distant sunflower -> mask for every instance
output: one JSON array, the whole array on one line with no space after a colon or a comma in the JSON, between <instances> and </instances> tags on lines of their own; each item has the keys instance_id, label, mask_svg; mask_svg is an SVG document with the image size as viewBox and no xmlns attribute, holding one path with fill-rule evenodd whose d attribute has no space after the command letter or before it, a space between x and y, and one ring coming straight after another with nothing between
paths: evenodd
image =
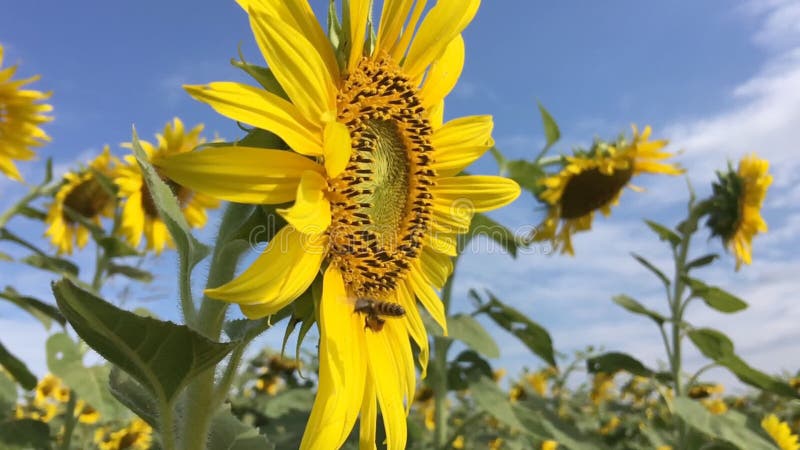
<instances>
[{"instance_id":1,"label":"distant sunflower","mask_svg":"<svg viewBox=\"0 0 800 450\"><path fill-rule=\"evenodd\" d=\"M779 420L774 414L771 414L762 420L761 425L762 427L773 440L781 450L800 450L800 443L798 443L798 435L792 434L791 430L788 424Z\"/></svg>"},{"instance_id":2,"label":"distant sunflower","mask_svg":"<svg viewBox=\"0 0 800 450\"><path fill-rule=\"evenodd\" d=\"M131 246L136 247L140 244L142 235L146 236L147 249L160 253L167 245L171 246L172 242L165 224L159 215L135 157L128 154L125 158L126 164L116 171L115 181L119 188L119 196L125 199L120 230L122 234ZM156 164L169 156L188 152L206 141L199 136L203 129L202 123L186 133L181 119L175 118L165 126L163 134L157 134L157 147L146 141L139 142L151 163ZM219 201L201 193L192 191L162 174L162 178L176 196L189 225L195 228L203 227L207 220L206 209L218 207ZM127 148L132 144L124 144Z\"/></svg>"},{"instance_id":3,"label":"distant sunflower","mask_svg":"<svg viewBox=\"0 0 800 450\"><path fill-rule=\"evenodd\" d=\"M111 217L116 203L113 194L102 183L98 178L98 174L111 178L113 166L119 162L110 154L109 146L105 146L101 154L94 159L87 168L74 172L69 172L64 175L64 183L54 197L54 201L50 206L46 220L49 226L44 235L50 237L52 244L57 247L59 254L71 254L73 250L73 242L79 248L83 248L89 240L89 230L69 213L70 210L99 225L102 217Z\"/></svg>"},{"instance_id":4,"label":"distant sunflower","mask_svg":"<svg viewBox=\"0 0 800 450\"><path fill-rule=\"evenodd\" d=\"M761 208L769 186L772 182L772 176L768 174L769 162L753 154L741 159L737 172L730 166L727 172L718 173L718 181L713 184L713 195L710 200L708 226L712 232L712 236L719 236L727 248L732 251L736 260L736 271L744 264L752 264L752 240L756 234L765 232L769 229L761 214Z\"/></svg>"},{"instance_id":5,"label":"distant sunflower","mask_svg":"<svg viewBox=\"0 0 800 450\"><path fill-rule=\"evenodd\" d=\"M245 315L252 318L274 314L305 292L320 271L324 271L322 300L319 305L319 389L303 439L301 449L339 448L361 415L361 448L374 448L378 407L382 412L388 450L406 448L406 413L415 394L415 370L409 336L417 343L423 373L428 356L428 339L417 305L417 298L443 329L446 325L443 306L437 293L450 273L458 234L467 232L473 213L506 206L520 194L519 185L508 179L491 176L456 176L492 146L490 116L465 117L442 124L443 100L455 84L463 66L464 44L460 34L478 10L479 0L440 0L422 18L426 2L385 0L374 40L366 41L371 1L348 1L338 56L306 0L278 2L239 0L248 13L257 44L289 100L266 90L234 82L218 82L203 86L186 86L190 94L230 118L271 132L280 137L292 151L244 147L217 147L171 157L156 165L166 176L187 187L229 201L253 204L295 203L280 212L288 223L249 268L231 282L206 292L210 297L239 304ZM383 319L366 308L356 312L354 297L402 305L403 317Z\"/></svg>"},{"instance_id":6,"label":"distant sunflower","mask_svg":"<svg viewBox=\"0 0 800 450\"><path fill-rule=\"evenodd\" d=\"M21 89L22 87L39 79L39 75L21 80L11 80L16 71L17 66L2 68L4 49L0 44L0 172L14 180L21 181L21 176L15 165L13 160L29 160L34 158L35 154L30 147L39 147L50 140L49 136L40 128L41 124L51 121L52 117L45 114L53 110L51 106L40 102L49 98L51 94L38 91Z\"/></svg>"},{"instance_id":7,"label":"distant sunflower","mask_svg":"<svg viewBox=\"0 0 800 450\"><path fill-rule=\"evenodd\" d=\"M572 234L590 230L595 212L599 210L606 216L610 214L611 207L617 204L624 187L634 188L630 184L633 177L644 173L676 175L684 172L676 165L658 161L674 156L661 150L668 144L666 140L648 141L652 130L648 125L640 135L634 125L632 141L622 140L615 143L597 142L590 151L577 151L571 156L563 157L563 165L559 173L544 178L540 182L544 189L539 195L539 200L546 204L548 209L547 217L537 228L532 238L534 242L550 241L554 250L573 255Z\"/></svg>"},{"instance_id":8,"label":"distant sunflower","mask_svg":"<svg viewBox=\"0 0 800 450\"><path fill-rule=\"evenodd\" d=\"M107 426L96 428L94 435L94 441L101 450L147 450L151 448L152 440L152 429L147 423L140 419L136 418L126 427L117 431L112 432Z\"/></svg>"}]
</instances>

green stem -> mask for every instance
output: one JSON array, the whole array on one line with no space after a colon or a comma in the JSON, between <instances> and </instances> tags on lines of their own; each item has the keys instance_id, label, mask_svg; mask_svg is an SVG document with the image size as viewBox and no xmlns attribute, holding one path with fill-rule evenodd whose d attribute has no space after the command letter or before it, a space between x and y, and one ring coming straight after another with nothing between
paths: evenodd
<instances>
[{"instance_id":1,"label":"green stem","mask_svg":"<svg viewBox=\"0 0 800 450\"><path fill-rule=\"evenodd\" d=\"M448 391L447 376L447 354L452 340L442 336L434 336L433 343L433 374L431 386L434 391L434 412L435 428L434 443L436 449L445 449L448 441L447 430L447 421L448 415L446 405ZM454 271L447 280L442 291L442 299L446 318L448 313L455 274L455 267L458 260L456 257L453 262L454 267Z\"/></svg>"},{"instance_id":2,"label":"green stem","mask_svg":"<svg viewBox=\"0 0 800 450\"><path fill-rule=\"evenodd\" d=\"M211 418L217 410L214 404L215 393L214 389L215 367L211 367L197 377L188 387L185 399L185 418L182 433L185 450L205 450ZM223 216L214 249L207 282L207 288L220 286L233 278L238 260L247 247L247 243L236 243L228 240L234 228L240 225L239 206L231 204L227 208ZM199 332L215 342L219 339L228 304L205 296L198 312L194 328Z\"/></svg>"},{"instance_id":3,"label":"green stem","mask_svg":"<svg viewBox=\"0 0 800 450\"><path fill-rule=\"evenodd\" d=\"M165 450L175 450L176 448L174 427L175 428L174 420L173 405L170 403L162 401L160 407L160 425L159 429L163 448Z\"/></svg>"},{"instance_id":4,"label":"green stem","mask_svg":"<svg viewBox=\"0 0 800 450\"><path fill-rule=\"evenodd\" d=\"M97 244L96 247L96 263L95 270L92 282L92 288L95 292L99 294L103 283L109 260L101 245Z\"/></svg>"},{"instance_id":5,"label":"green stem","mask_svg":"<svg viewBox=\"0 0 800 450\"><path fill-rule=\"evenodd\" d=\"M66 406L66 415L64 427L64 434L60 448L63 450L67 450L70 448L72 436L76 425L75 415L76 397L75 393L71 391L69 395L69 399Z\"/></svg>"},{"instance_id":6,"label":"green stem","mask_svg":"<svg viewBox=\"0 0 800 450\"><path fill-rule=\"evenodd\" d=\"M27 194L0 215L0 228L3 228L20 210L26 206L33 200L43 194L45 190L42 185L32 187Z\"/></svg>"},{"instance_id":7,"label":"green stem","mask_svg":"<svg viewBox=\"0 0 800 450\"><path fill-rule=\"evenodd\" d=\"M242 344L235 349L230 358L223 374L217 384L212 400L212 409L215 410L222 405L226 398L244 352L246 345Z\"/></svg>"}]
</instances>

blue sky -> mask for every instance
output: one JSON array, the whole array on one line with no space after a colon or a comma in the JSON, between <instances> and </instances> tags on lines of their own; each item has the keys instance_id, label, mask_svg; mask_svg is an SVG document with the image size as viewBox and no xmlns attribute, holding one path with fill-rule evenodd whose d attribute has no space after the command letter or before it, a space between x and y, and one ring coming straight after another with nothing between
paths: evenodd
<instances>
[{"instance_id":1,"label":"blue sky","mask_svg":"<svg viewBox=\"0 0 800 450\"><path fill-rule=\"evenodd\" d=\"M702 196L715 170L753 150L771 159L776 178L764 211L771 233L756 240L755 264L736 275L729 257L703 274L751 302L750 310L728 318L696 306L691 312L694 324L719 327L732 335L745 358L770 371L797 370L800 359L796 322L800 309L794 297L800 288L797 228L800 220L796 151L800 128L800 6L789 0L637 2L540 2L487 0L464 35L467 47L466 65L458 87L448 100L446 115L493 114L497 145L510 157L532 157L544 141L535 107L537 99L547 106L560 124L564 138L557 151L590 142L593 136L613 137L633 123L653 125L656 136L669 138ZM54 91L55 121L46 127L54 141L39 153L44 157L52 156L61 171L89 158L108 143L121 155L118 143L128 140L132 123L143 137L150 137L175 115L188 124L205 123L208 136L239 137L237 126L187 96L179 85L246 79L228 63L240 44L249 61L260 61L244 13L234 2L150 1L112 3L14 2L0 18L0 40L6 48L6 64L21 63L20 75L42 74L38 89ZM625 291L654 307L663 307L658 284L628 256L634 250L668 266L668 255L640 222L645 217L677 222L686 196L684 180L643 178L635 184L648 188L646 193L626 192L611 218L598 220L594 231L576 239L577 258L526 254L515 261L489 250L465 256L457 274L456 311L465 307L468 287L488 288L550 329L558 349L566 352L593 344L631 352L655 366L661 354L659 334L644 320L630 316L610 303L610 296ZM0 304L3 342L26 357L39 372L44 370L41 330L15 311ZM167 256L156 262L162 275L153 285L133 294L132 299L164 295L164 299L145 304L168 319L177 317L171 273L174 258ZM13 279L19 290L46 298L45 275L0 262L1 286ZM520 200L493 216L513 228L539 222L542 213L525 193ZM539 365L514 341L493 328L504 354L499 363L514 370ZM20 186L0 179L0 210L22 191ZM41 164L23 163L20 168L31 182L40 176ZM497 167L485 157L472 172L493 173ZM316 11L323 11L328 1L311 0ZM79 261L91 261L92 251L78 255ZM12 223L12 230L27 228L22 220ZM718 242L708 242L708 247L718 252ZM690 351L690 366L700 362Z\"/></svg>"}]
</instances>

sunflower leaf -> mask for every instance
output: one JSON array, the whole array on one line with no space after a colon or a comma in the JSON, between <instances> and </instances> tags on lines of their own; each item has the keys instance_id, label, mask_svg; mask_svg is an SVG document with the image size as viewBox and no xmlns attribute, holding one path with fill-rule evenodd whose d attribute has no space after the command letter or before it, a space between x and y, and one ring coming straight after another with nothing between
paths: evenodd
<instances>
[{"instance_id":1,"label":"sunflower leaf","mask_svg":"<svg viewBox=\"0 0 800 450\"><path fill-rule=\"evenodd\" d=\"M37 381L36 377L27 367L22 361L8 351L0 341L0 365L8 371L11 375L24 389L29 390L36 388Z\"/></svg>"},{"instance_id":2,"label":"sunflower leaf","mask_svg":"<svg viewBox=\"0 0 800 450\"><path fill-rule=\"evenodd\" d=\"M273 449L276 447L269 442L265 436L260 434L257 429L243 423L235 416L231 412L229 406L225 406L218 411L214 416L211 421L208 446L207 450L266 450Z\"/></svg>"},{"instance_id":3,"label":"sunflower leaf","mask_svg":"<svg viewBox=\"0 0 800 450\"><path fill-rule=\"evenodd\" d=\"M486 236L501 247L503 251L509 253L512 257L516 258L519 245L519 239L511 230L482 213L478 213L473 216L468 235L470 239L461 239L465 247L475 236L482 235ZM460 254L464 248L459 248Z\"/></svg>"},{"instance_id":4,"label":"sunflower leaf","mask_svg":"<svg viewBox=\"0 0 800 450\"><path fill-rule=\"evenodd\" d=\"M700 298L710 307L720 312L727 313L732 313L740 311L747 308L748 304L742 300L718 287L707 285L701 281L693 278L683 278L690 287L692 291L692 296Z\"/></svg>"},{"instance_id":5,"label":"sunflower leaf","mask_svg":"<svg viewBox=\"0 0 800 450\"><path fill-rule=\"evenodd\" d=\"M709 436L724 440L743 450L764 450L775 449L774 445L762 437L758 431L758 424L743 414L736 411L729 411L723 415L715 415L706 410L700 403L687 398L676 398L673 402L675 414L692 427Z\"/></svg>"},{"instance_id":6,"label":"sunflower leaf","mask_svg":"<svg viewBox=\"0 0 800 450\"><path fill-rule=\"evenodd\" d=\"M671 285L670 281L664 273L648 260L641 256L635 253L630 254L641 264L648 269L658 277L664 284L667 288Z\"/></svg>"},{"instance_id":7,"label":"sunflower leaf","mask_svg":"<svg viewBox=\"0 0 800 450\"><path fill-rule=\"evenodd\" d=\"M537 105L539 110L546 139L546 145L543 153L553 145L560 139L560 130L556 122L552 116L542 104L538 103Z\"/></svg>"},{"instance_id":8,"label":"sunflower leaf","mask_svg":"<svg viewBox=\"0 0 800 450\"><path fill-rule=\"evenodd\" d=\"M718 254L709 254L695 259L686 264L685 269L687 273L692 269L703 267L713 262L720 257Z\"/></svg>"},{"instance_id":9,"label":"sunflower leaf","mask_svg":"<svg viewBox=\"0 0 800 450\"><path fill-rule=\"evenodd\" d=\"M591 373L607 373L611 374L621 370L623 370L631 374L646 377L653 376L654 371L648 368L637 359L627 354L619 352L609 352L587 359L587 370Z\"/></svg>"},{"instance_id":10,"label":"sunflower leaf","mask_svg":"<svg viewBox=\"0 0 800 450\"><path fill-rule=\"evenodd\" d=\"M30 448L43 449L50 448L50 428L48 424L37 420L29 419L19 419L0 422L0 444L5 444L1 447L15 449L26 449Z\"/></svg>"},{"instance_id":11,"label":"sunflower leaf","mask_svg":"<svg viewBox=\"0 0 800 450\"><path fill-rule=\"evenodd\" d=\"M645 307L636 300L626 295L622 294L612 298L613 301L620 306L631 312L649 317L659 325L662 325L666 320L662 315Z\"/></svg>"},{"instance_id":12,"label":"sunflower leaf","mask_svg":"<svg viewBox=\"0 0 800 450\"><path fill-rule=\"evenodd\" d=\"M238 344L213 342L185 326L144 317L120 309L66 280L53 283L53 289L59 308L81 338L102 356L124 370L160 399L169 402L196 376L212 367L227 355Z\"/></svg>"},{"instance_id":13,"label":"sunflower leaf","mask_svg":"<svg viewBox=\"0 0 800 450\"><path fill-rule=\"evenodd\" d=\"M136 256L140 255L139 251L132 247L125 241L116 236L105 236L98 240L97 242L103 249L109 258L119 257Z\"/></svg>"},{"instance_id":14,"label":"sunflower leaf","mask_svg":"<svg viewBox=\"0 0 800 450\"><path fill-rule=\"evenodd\" d=\"M708 328L689 330L688 337L705 356L728 369L741 381L752 386L789 398L800 398L799 394L783 380L764 373L750 366L734 353L734 345L730 339L720 331Z\"/></svg>"},{"instance_id":15,"label":"sunflower leaf","mask_svg":"<svg viewBox=\"0 0 800 450\"><path fill-rule=\"evenodd\" d=\"M525 160L513 160L505 162L505 168L507 172L507 177L515 181L524 189L536 196L545 188L539 182L546 174L539 165Z\"/></svg>"},{"instance_id":16,"label":"sunflower leaf","mask_svg":"<svg viewBox=\"0 0 800 450\"><path fill-rule=\"evenodd\" d=\"M494 381L486 377L482 377L469 385L470 390L477 406L491 415L507 426L521 430L526 429L516 416L509 400L507 394L500 389Z\"/></svg>"},{"instance_id":17,"label":"sunflower leaf","mask_svg":"<svg viewBox=\"0 0 800 450\"><path fill-rule=\"evenodd\" d=\"M157 401L148 390L143 388L140 384L127 374L115 366L111 370L109 376L109 391L117 400L158 431L160 423L158 413Z\"/></svg>"},{"instance_id":18,"label":"sunflower leaf","mask_svg":"<svg viewBox=\"0 0 800 450\"><path fill-rule=\"evenodd\" d=\"M149 272L135 267L124 265L118 265L113 263L108 265L108 273L111 275L117 274L122 275L130 279L146 283L153 281L153 275Z\"/></svg>"},{"instance_id":19,"label":"sunflower leaf","mask_svg":"<svg viewBox=\"0 0 800 450\"><path fill-rule=\"evenodd\" d=\"M677 248L677 246L681 244L681 239L679 235L669 228L663 225L653 221L645 220L645 222L651 230L657 234L662 241L669 242L673 248Z\"/></svg>"},{"instance_id":20,"label":"sunflower leaf","mask_svg":"<svg viewBox=\"0 0 800 450\"><path fill-rule=\"evenodd\" d=\"M493 338L478 321L471 316L463 314L458 314L447 318L448 333L448 337L454 339L461 341L474 350L488 358L496 358L500 357L500 350Z\"/></svg>"},{"instance_id":21,"label":"sunflower leaf","mask_svg":"<svg viewBox=\"0 0 800 450\"><path fill-rule=\"evenodd\" d=\"M4 291L0 292L0 298L7 300L29 313L41 322L46 329L49 329L53 320L64 326L66 321L57 308L47 303L32 297L19 294L14 288L7 286Z\"/></svg>"},{"instance_id":22,"label":"sunflower leaf","mask_svg":"<svg viewBox=\"0 0 800 450\"><path fill-rule=\"evenodd\" d=\"M489 292L490 301L484 304L477 312L486 314L493 319L493 321L505 330L518 338L526 347L553 367L557 366L551 337L545 328L533 321L517 310L503 303Z\"/></svg>"}]
</instances>

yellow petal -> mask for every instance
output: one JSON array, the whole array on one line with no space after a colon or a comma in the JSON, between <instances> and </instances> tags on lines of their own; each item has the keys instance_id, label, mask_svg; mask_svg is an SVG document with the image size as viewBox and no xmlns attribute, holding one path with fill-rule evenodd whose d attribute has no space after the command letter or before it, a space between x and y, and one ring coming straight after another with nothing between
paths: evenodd
<instances>
[{"instance_id":1,"label":"yellow petal","mask_svg":"<svg viewBox=\"0 0 800 450\"><path fill-rule=\"evenodd\" d=\"M294 104L311 123L319 123L336 108L336 86L318 51L300 32L273 15L263 12L249 11L251 26L259 47L275 76Z\"/></svg>"},{"instance_id":2,"label":"yellow petal","mask_svg":"<svg viewBox=\"0 0 800 450\"><path fill-rule=\"evenodd\" d=\"M274 133L287 143L294 151L306 155L322 155L322 127L319 123L307 121L296 107L284 99L265 90L239 83L229 82L215 82L208 85L184 86L188 93L197 100L208 104L220 114L233 120L245 123Z\"/></svg>"},{"instance_id":3,"label":"yellow petal","mask_svg":"<svg viewBox=\"0 0 800 450\"><path fill-rule=\"evenodd\" d=\"M401 350L393 348L393 343L390 339L390 328L403 325L397 322L387 322L381 332L367 332L365 341L372 377L381 411L386 433L387 450L404 450L405 446L407 433L406 426L406 416L403 402L405 391L405 383L403 379L403 370L395 352Z\"/></svg>"},{"instance_id":4,"label":"yellow petal","mask_svg":"<svg viewBox=\"0 0 800 450\"><path fill-rule=\"evenodd\" d=\"M475 15L481 0L440 0L428 13L414 37L403 65L404 71L412 80L420 77L430 64L441 56L447 46L451 43L453 39L463 31Z\"/></svg>"},{"instance_id":5,"label":"yellow petal","mask_svg":"<svg viewBox=\"0 0 800 450\"><path fill-rule=\"evenodd\" d=\"M306 171L302 175L297 191L297 196L294 204L291 208L277 210L289 224L302 233L314 236L321 234L327 230L331 222L331 214L330 203L325 196L328 189L327 181L322 175L313 171Z\"/></svg>"},{"instance_id":6,"label":"yellow petal","mask_svg":"<svg viewBox=\"0 0 800 450\"><path fill-rule=\"evenodd\" d=\"M444 101L439 102L429 107L428 112L428 119L434 131L439 129L443 125L444 107Z\"/></svg>"},{"instance_id":7,"label":"yellow petal","mask_svg":"<svg viewBox=\"0 0 800 450\"><path fill-rule=\"evenodd\" d=\"M447 323L443 304L437 293L433 289L417 270L411 270L407 279L409 291L414 293L431 316L442 328L445 335L447 335Z\"/></svg>"},{"instance_id":8,"label":"yellow petal","mask_svg":"<svg viewBox=\"0 0 800 450\"><path fill-rule=\"evenodd\" d=\"M363 321L359 314L354 313L353 304L348 299L341 273L335 265L330 265L324 274L322 299L319 308L319 324L320 332L319 357L320 361L318 390L300 447L301 450L333 449L340 447L351 431L361 408L364 394L367 371L363 325Z\"/></svg>"},{"instance_id":9,"label":"yellow petal","mask_svg":"<svg viewBox=\"0 0 800 450\"><path fill-rule=\"evenodd\" d=\"M144 212L142 208L142 202L141 191L137 191L128 197L123 208L120 229L121 234L125 237L127 243L133 247L139 246L144 229Z\"/></svg>"},{"instance_id":10,"label":"yellow petal","mask_svg":"<svg viewBox=\"0 0 800 450\"><path fill-rule=\"evenodd\" d=\"M237 0L238 4L246 11L252 10L259 11L264 11L278 18L306 37L320 55L333 79L337 79L339 75L338 68L332 46L309 4L307 0L291 0L283 1L261 0Z\"/></svg>"},{"instance_id":11,"label":"yellow petal","mask_svg":"<svg viewBox=\"0 0 800 450\"><path fill-rule=\"evenodd\" d=\"M252 318L262 317L277 312L296 298L306 290L317 275L325 254L327 239L325 235L311 238L295 230L291 225L286 225L274 236L263 253L239 276L222 286L206 290L205 294L212 298L240 304L245 315Z\"/></svg>"},{"instance_id":12,"label":"yellow petal","mask_svg":"<svg viewBox=\"0 0 800 450\"><path fill-rule=\"evenodd\" d=\"M365 39L366 26L370 12L371 6L371 0L349 0L349 7L350 40L351 44L350 53L347 67L354 68L363 54Z\"/></svg>"},{"instance_id":13,"label":"yellow petal","mask_svg":"<svg viewBox=\"0 0 800 450\"><path fill-rule=\"evenodd\" d=\"M424 247L419 260L419 269L428 282L437 289L441 289L444 285L447 279L451 274L453 270L453 262L451 257L442 253L436 251L427 247Z\"/></svg>"},{"instance_id":14,"label":"yellow petal","mask_svg":"<svg viewBox=\"0 0 800 450\"><path fill-rule=\"evenodd\" d=\"M258 204L277 204L291 201L295 198L297 187L304 172L309 171L323 173L323 168L308 158L287 151L245 147L214 147L197 151L177 154L158 161L158 168L161 173L182 186L224 200L243 203Z\"/></svg>"},{"instance_id":15,"label":"yellow petal","mask_svg":"<svg viewBox=\"0 0 800 450\"><path fill-rule=\"evenodd\" d=\"M345 125L335 121L326 124L324 135L324 162L328 178L332 179L335 178L344 171L349 161L352 151L350 134L348 129Z\"/></svg>"},{"instance_id":16,"label":"yellow petal","mask_svg":"<svg viewBox=\"0 0 800 450\"><path fill-rule=\"evenodd\" d=\"M464 66L465 47L463 37L459 34L446 48L441 57L433 63L426 77L425 82L420 91L423 106L427 108L440 102L450 93L455 86Z\"/></svg>"},{"instance_id":17,"label":"yellow petal","mask_svg":"<svg viewBox=\"0 0 800 450\"><path fill-rule=\"evenodd\" d=\"M377 35L375 50L376 54L380 54L383 51L389 53L392 47L397 41L401 33L404 24L412 7L414 2L405 0L384 0L382 7Z\"/></svg>"},{"instance_id":18,"label":"yellow petal","mask_svg":"<svg viewBox=\"0 0 800 450\"><path fill-rule=\"evenodd\" d=\"M493 125L492 116L472 116L451 120L435 131L432 137L432 143L435 150L435 162L433 166L439 176L448 177L456 175L485 153L494 144L491 136Z\"/></svg>"},{"instance_id":19,"label":"yellow petal","mask_svg":"<svg viewBox=\"0 0 800 450\"><path fill-rule=\"evenodd\" d=\"M417 0L407 22L405 16L402 18L402 22L405 23L405 27L397 41L392 43L387 42L387 43L392 45L388 52L395 61L402 61L406 54L407 50L416 30L420 18L425 8L427 1L425 0Z\"/></svg>"},{"instance_id":20,"label":"yellow petal","mask_svg":"<svg viewBox=\"0 0 800 450\"><path fill-rule=\"evenodd\" d=\"M408 289L405 283L399 283L397 287L396 300L405 310L405 319L408 332L416 344L419 349L418 360L420 364L422 374L422 378L425 378L429 356L429 344L428 337L417 306L416 297Z\"/></svg>"},{"instance_id":21,"label":"yellow petal","mask_svg":"<svg viewBox=\"0 0 800 450\"><path fill-rule=\"evenodd\" d=\"M483 212L499 208L508 204L515 200L520 195L520 186L514 181L503 177L470 175L471 176L447 177L438 179L433 191L434 198L440 198L463 202L463 207L471 208L475 212Z\"/></svg>"},{"instance_id":22,"label":"yellow petal","mask_svg":"<svg viewBox=\"0 0 800 450\"><path fill-rule=\"evenodd\" d=\"M377 414L377 401L375 389L371 374L366 381L359 422L359 450L376 450Z\"/></svg>"}]
</instances>

